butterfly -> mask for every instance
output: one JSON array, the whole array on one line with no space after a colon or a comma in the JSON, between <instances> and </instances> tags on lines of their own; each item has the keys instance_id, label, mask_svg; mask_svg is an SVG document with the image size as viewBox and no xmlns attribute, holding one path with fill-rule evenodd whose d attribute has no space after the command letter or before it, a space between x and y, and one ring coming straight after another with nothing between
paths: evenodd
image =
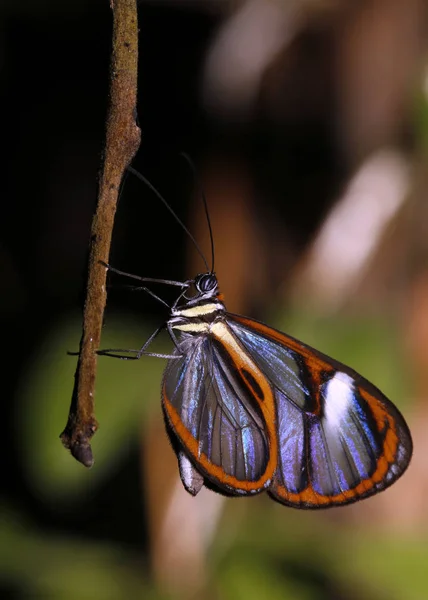
<instances>
[{"instance_id":1,"label":"butterfly","mask_svg":"<svg viewBox=\"0 0 428 600\"><path fill-rule=\"evenodd\" d=\"M132 358L148 355L168 358L161 387L162 406L167 432L177 457L182 484L194 496L205 486L227 496L249 496L265 491L276 501L295 508L312 509L345 505L373 495L387 488L404 473L412 456L411 434L402 415L380 390L352 369L297 340L256 320L227 312L214 270L206 262L206 272L184 282L137 277L105 265L113 271L142 281L181 286L180 294L170 308L169 319L149 339ZM174 343L174 351L168 355L149 353L146 348L164 327ZM166 304L148 288L143 287L149 294ZM206 203L204 199L212 243L211 227ZM115 356L116 349L101 352ZM199 249L196 242L183 224L179 221Z\"/></svg>"}]
</instances>

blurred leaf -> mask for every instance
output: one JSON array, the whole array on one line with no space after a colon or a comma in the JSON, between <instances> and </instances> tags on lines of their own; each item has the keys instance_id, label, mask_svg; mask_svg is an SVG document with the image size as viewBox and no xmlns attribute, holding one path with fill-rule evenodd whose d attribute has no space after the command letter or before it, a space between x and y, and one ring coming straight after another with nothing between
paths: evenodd
<instances>
[{"instance_id":1,"label":"blurred leaf","mask_svg":"<svg viewBox=\"0 0 428 600\"><path fill-rule=\"evenodd\" d=\"M144 357L139 361L124 361L107 357L99 357L96 390L96 415L100 426L92 441L95 464L89 471L76 461L60 442L59 436L66 424L73 386L76 358L66 354L67 350L75 350L78 346L81 322L79 318L70 318L52 331L28 365L26 374L22 378L23 386L18 393L16 416L17 437L21 442L22 463L29 482L35 492L54 505L59 501L71 501L80 494L87 493L121 462L138 436L143 420L151 409L160 410L160 384L165 361L150 357ZM108 326L103 333L102 347L139 348L154 330L136 320L109 318Z\"/></svg>"}]
</instances>

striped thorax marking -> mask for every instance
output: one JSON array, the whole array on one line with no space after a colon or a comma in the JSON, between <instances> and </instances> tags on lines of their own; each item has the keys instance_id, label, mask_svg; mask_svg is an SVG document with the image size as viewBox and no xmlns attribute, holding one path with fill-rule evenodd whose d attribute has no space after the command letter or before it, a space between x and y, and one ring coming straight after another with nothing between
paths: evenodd
<instances>
[{"instance_id":1,"label":"striped thorax marking","mask_svg":"<svg viewBox=\"0 0 428 600\"><path fill-rule=\"evenodd\" d=\"M178 330L185 332L192 333L208 333L210 329L210 324L205 322L186 322L176 324L172 323L172 328Z\"/></svg>"},{"instance_id":2,"label":"striped thorax marking","mask_svg":"<svg viewBox=\"0 0 428 600\"><path fill-rule=\"evenodd\" d=\"M197 334L202 333L209 333L211 326L218 314L223 312L226 310L222 302L209 302L207 303L201 303L194 306L177 309L172 310L172 317L169 322L173 329L189 333L193 333Z\"/></svg>"},{"instance_id":3,"label":"striped thorax marking","mask_svg":"<svg viewBox=\"0 0 428 600\"><path fill-rule=\"evenodd\" d=\"M173 316L178 316L188 318L193 318L208 315L220 311L224 311L224 307L223 303L219 302L212 302L214 303L198 304L192 307L188 307L181 309L176 309L172 311Z\"/></svg>"}]
</instances>

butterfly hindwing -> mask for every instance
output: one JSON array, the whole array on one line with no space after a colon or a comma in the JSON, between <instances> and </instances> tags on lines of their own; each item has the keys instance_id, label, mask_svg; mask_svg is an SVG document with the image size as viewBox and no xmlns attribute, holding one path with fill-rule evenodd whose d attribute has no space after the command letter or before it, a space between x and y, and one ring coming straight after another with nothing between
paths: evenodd
<instances>
[{"instance_id":1,"label":"butterfly hindwing","mask_svg":"<svg viewBox=\"0 0 428 600\"><path fill-rule=\"evenodd\" d=\"M294 339L251 319L228 314L227 322L236 337L261 370L273 389L276 406L276 423L279 449L277 469L269 491L274 498L282 503L302 508L316 508L347 504L386 488L403 473L411 457L412 445L410 434L400 413L375 386L344 365L327 357Z\"/></svg>"}]
</instances>

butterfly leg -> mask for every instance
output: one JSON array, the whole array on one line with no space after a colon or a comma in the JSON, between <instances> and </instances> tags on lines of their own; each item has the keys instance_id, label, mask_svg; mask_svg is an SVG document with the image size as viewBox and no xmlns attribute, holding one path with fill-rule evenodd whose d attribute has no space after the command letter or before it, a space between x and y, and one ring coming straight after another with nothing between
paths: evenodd
<instances>
[{"instance_id":1,"label":"butterfly leg","mask_svg":"<svg viewBox=\"0 0 428 600\"><path fill-rule=\"evenodd\" d=\"M161 325L146 341L140 349L120 349L114 348L99 350L98 349L97 354L110 357L117 358L124 360L137 360L144 356L149 356L168 359L173 358L178 358L174 355L146 352L146 349L162 330L164 329L165 325ZM135 354L132 356L124 356L118 353L124 353Z\"/></svg>"},{"instance_id":2,"label":"butterfly leg","mask_svg":"<svg viewBox=\"0 0 428 600\"><path fill-rule=\"evenodd\" d=\"M168 331L168 333L172 341L180 354L180 356L182 355L182 351L181 351L178 339L176 335L173 330L173 329L169 322L167 322L166 325L166 327Z\"/></svg>"},{"instance_id":3,"label":"butterfly leg","mask_svg":"<svg viewBox=\"0 0 428 600\"><path fill-rule=\"evenodd\" d=\"M177 306L181 299L186 297L185 295L187 290L189 289L191 283L190 279L189 281L183 282L183 288L180 294L175 301L172 307L171 308L172 310L176 309Z\"/></svg>"}]
</instances>

